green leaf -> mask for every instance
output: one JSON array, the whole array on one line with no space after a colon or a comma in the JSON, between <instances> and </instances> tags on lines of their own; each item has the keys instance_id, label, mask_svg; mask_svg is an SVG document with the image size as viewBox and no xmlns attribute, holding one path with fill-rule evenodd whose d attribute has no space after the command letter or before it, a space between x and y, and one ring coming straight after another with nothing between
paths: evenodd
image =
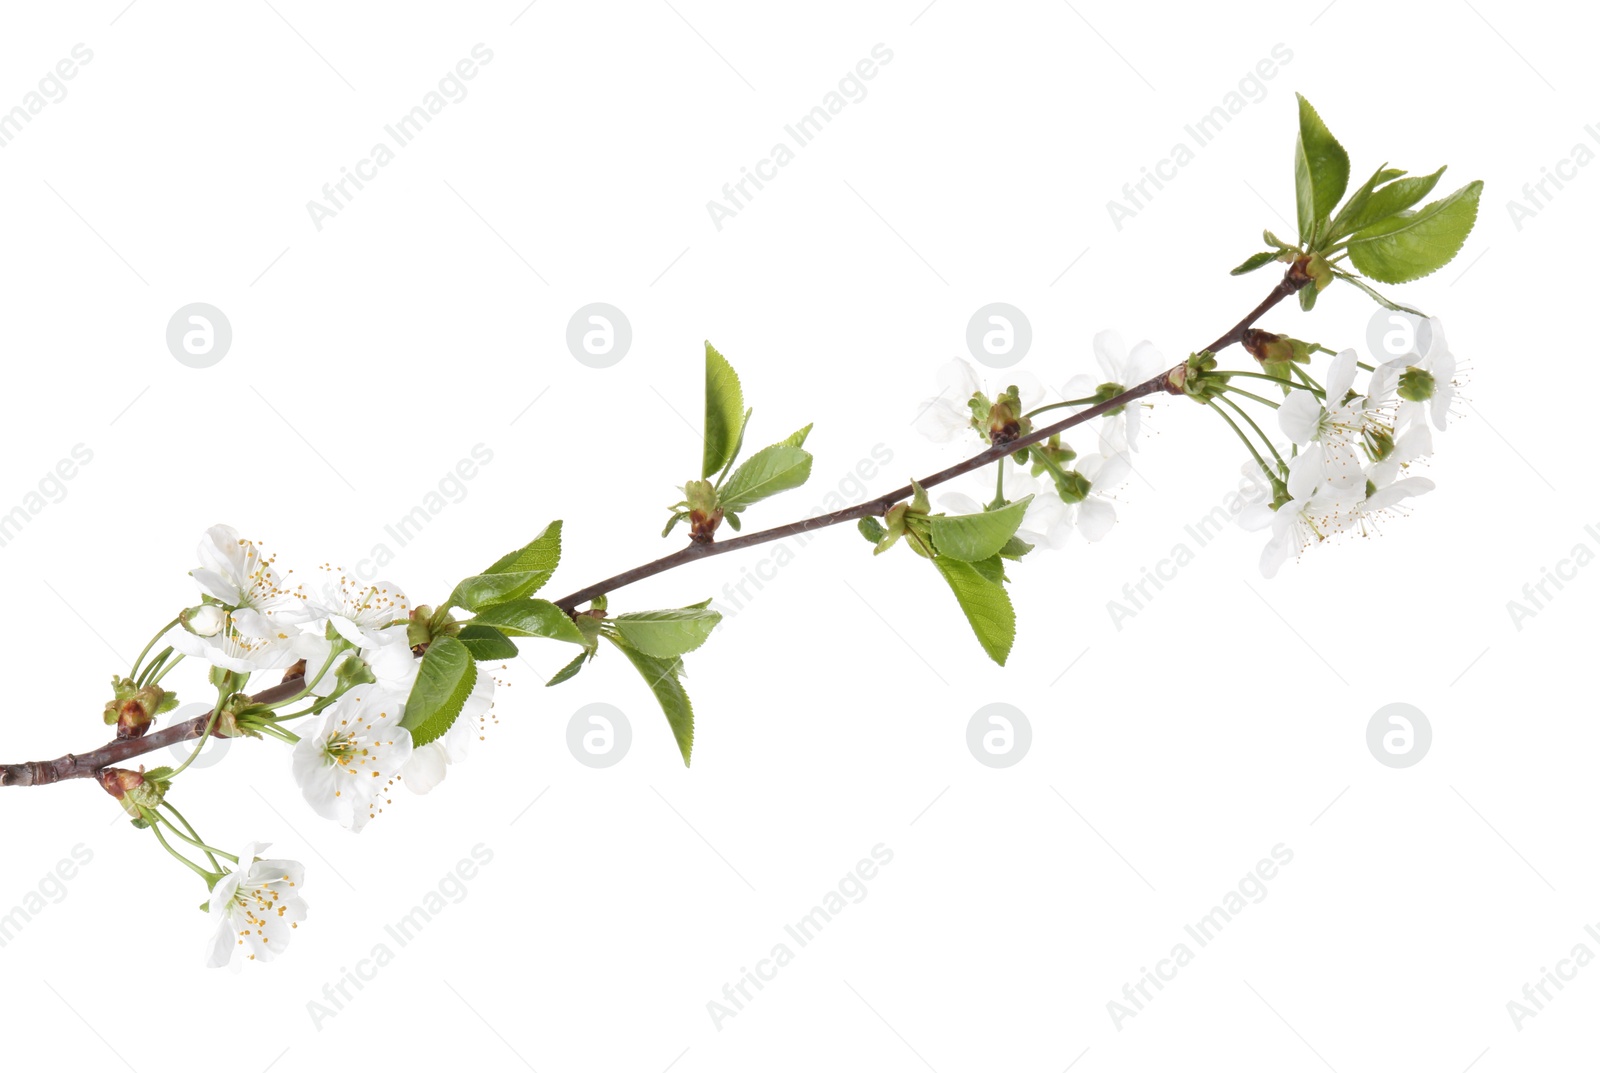
<instances>
[{"instance_id":1,"label":"green leaf","mask_svg":"<svg viewBox=\"0 0 1600 1073\"><path fill-rule=\"evenodd\" d=\"M1414 213L1404 213L1381 220L1357 232L1349 243L1351 261L1362 274L1378 282L1401 283L1424 277L1444 266L1458 254L1475 224L1482 181L1474 181L1442 199L1430 203Z\"/></svg>"},{"instance_id":2,"label":"green leaf","mask_svg":"<svg viewBox=\"0 0 1600 1073\"><path fill-rule=\"evenodd\" d=\"M476 661L504 660L514 658L518 653L517 647L503 632L492 626L470 623L463 627L457 638L468 648Z\"/></svg>"},{"instance_id":3,"label":"green leaf","mask_svg":"<svg viewBox=\"0 0 1600 1073\"><path fill-rule=\"evenodd\" d=\"M974 562L994 557L1006 546L1021 524L1028 505L1032 498L1031 494L999 509L976 514L952 516L935 515L928 518L934 547L940 555L968 562Z\"/></svg>"},{"instance_id":4,"label":"green leaf","mask_svg":"<svg viewBox=\"0 0 1600 1073\"><path fill-rule=\"evenodd\" d=\"M768 497L801 486L810 477L813 457L798 446L784 442L762 449L734 470L720 493L720 505L725 512L739 512Z\"/></svg>"},{"instance_id":5,"label":"green leaf","mask_svg":"<svg viewBox=\"0 0 1600 1073\"><path fill-rule=\"evenodd\" d=\"M733 366L707 341L706 346L705 379L705 417L702 479L709 479L733 459L745 414L741 385Z\"/></svg>"},{"instance_id":6,"label":"green leaf","mask_svg":"<svg viewBox=\"0 0 1600 1073\"><path fill-rule=\"evenodd\" d=\"M862 536L870 543L877 544L887 535L887 531L875 517L867 516L858 520L857 527Z\"/></svg>"},{"instance_id":7,"label":"green leaf","mask_svg":"<svg viewBox=\"0 0 1600 1073\"><path fill-rule=\"evenodd\" d=\"M473 656L464 642L446 635L431 642L419 665L416 678L406 703L405 712L400 725L410 731L414 747L428 744L447 732L461 712L478 678Z\"/></svg>"},{"instance_id":8,"label":"green leaf","mask_svg":"<svg viewBox=\"0 0 1600 1073\"><path fill-rule=\"evenodd\" d=\"M1349 230L1341 225L1365 204L1374 189L1379 185L1404 175L1405 170L1388 168L1387 163L1375 171L1371 177L1348 198L1339 212L1333 219L1334 226L1330 229L1330 237L1338 237Z\"/></svg>"},{"instance_id":9,"label":"green leaf","mask_svg":"<svg viewBox=\"0 0 1600 1073\"><path fill-rule=\"evenodd\" d=\"M1328 237L1334 239L1344 236L1354 229L1346 224L1351 218L1364 207L1375 187L1405 175L1404 169L1392 169L1385 164L1375 171L1369 179L1349 197L1332 221Z\"/></svg>"},{"instance_id":10,"label":"green leaf","mask_svg":"<svg viewBox=\"0 0 1600 1073\"><path fill-rule=\"evenodd\" d=\"M998 553L1002 558L1018 561L1034 549L1035 545L1013 535Z\"/></svg>"},{"instance_id":11,"label":"green leaf","mask_svg":"<svg viewBox=\"0 0 1600 1073\"><path fill-rule=\"evenodd\" d=\"M691 701L679 678L683 673L683 664L680 658L658 659L611 638L643 677L662 708L676 740L686 767L689 767L694 737L694 715Z\"/></svg>"},{"instance_id":12,"label":"green leaf","mask_svg":"<svg viewBox=\"0 0 1600 1073\"><path fill-rule=\"evenodd\" d=\"M590 654L586 652L580 652L576 657L559 671L546 683L547 687L554 686L566 681L577 675L586 661L590 658Z\"/></svg>"},{"instance_id":13,"label":"green leaf","mask_svg":"<svg viewBox=\"0 0 1600 1073\"><path fill-rule=\"evenodd\" d=\"M986 559L974 561L971 564L978 573L987 580L999 586L1008 580L1004 572L1004 565L1001 557L998 553Z\"/></svg>"},{"instance_id":14,"label":"green leaf","mask_svg":"<svg viewBox=\"0 0 1600 1073\"><path fill-rule=\"evenodd\" d=\"M544 585L560 562L562 522L556 519L527 545L503 557L479 574L467 578L460 582L452 593L446 606L458 606L475 612L492 605L530 595Z\"/></svg>"},{"instance_id":15,"label":"green leaf","mask_svg":"<svg viewBox=\"0 0 1600 1073\"><path fill-rule=\"evenodd\" d=\"M1397 179L1375 190L1357 210L1353 212L1343 226L1345 233L1353 233L1409 209L1433 190L1446 168L1442 167L1430 175Z\"/></svg>"},{"instance_id":16,"label":"green leaf","mask_svg":"<svg viewBox=\"0 0 1600 1073\"><path fill-rule=\"evenodd\" d=\"M1300 129L1296 145L1295 167L1300 236L1302 243L1310 240L1318 223L1329 215L1343 197L1349 180L1349 158L1345 150L1333 136L1309 102L1298 93Z\"/></svg>"},{"instance_id":17,"label":"green leaf","mask_svg":"<svg viewBox=\"0 0 1600 1073\"><path fill-rule=\"evenodd\" d=\"M1276 250L1270 250L1257 253L1251 256L1230 271L1230 275L1236 276L1252 272L1276 260L1278 254Z\"/></svg>"},{"instance_id":18,"label":"green leaf","mask_svg":"<svg viewBox=\"0 0 1600 1073\"><path fill-rule=\"evenodd\" d=\"M1296 249L1293 245L1284 242L1280 239L1269 229L1264 229L1262 235L1263 241L1281 251Z\"/></svg>"},{"instance_id":19,"label":"green leaf","mask_svg":"<svg viewBox=\"0 0 1600 1073\"><path fill-rule=\"evenodd\" d=\"M579 644L584 644L584 636L572 619L555 604L545 600L527 598L494 605L479 613L471 622L476 625L493 627L508 636L544 637Z\"/></svg>"},{"instance_id":20,"label":"green leaf","mask_svg":"<svg viewBox=\"0 0 1600 1073\"><path fill-rule=\"evenodd\" d=\"M814 423L810 423L794 433L781 442L785 445L796 447L802 447L814 427Z\"/></svg>"},{"instance_id":21,"label":"green leaf","mask_svg":"<svg viewBox=\"0 0 1600 1073\"><path fill-rule=\"evenodd\" d=\"M1005 664L1015 636L1015 615L1009 596L1001 585L986 578L973 564L950 558L938 557L932 561L949 585L977 638L987 654L999 665Z\"/></svg>"},{"instance_id":22,"label":"green leaf","mask_svg":"<svg viewBox=\"0 0 1600 1073\"><path fill-rule=\"evenodd\" d=\"M702 607L629 613L611 619L621 637L631 647L656 658L672 658L693 650L705 643L722 617L720 613Z\"/></svg>"},{"instance_id":23,"label":"green leaf","mask_svg":"<svg viewBox=\"0 0 1600 1073\"><path fill-rule=\"evenodd\" d=\"M688 512L684 511L677 511L672 514L663 530L661 535L664 538L668 536L680 521L686 520L689 516Z\"/></svg>"},{"instance_id":24,"label":"green leaf","mask_svg":"<svg viewBox=\"0 0 1600 1073\"><path fill-rule=\"evenodd\" d=\"M719 474L713 489L720 488L733 464L741 453L745 440L747 431L753 415L753 408L747 408L744 412L733 448Z\"/></svg>"},{"instance_id":25,"label":"green leaf","mask_svg":"<svg viewBox=\"0 0 1600 1073\"><path fill-rule=\"evenodd\" d=\"M1426 315L1415 309L1393 301L1351 274L1335 269L1335 276L1355 286L1381 305L1391 310L1408 313L1425 317Z\"/></svg>"},{"instance_id":26,"label":"green leaf","mask_svg":"<svg viewBox=\"0 0 1600 1073\"><path fill-rule=\"evenodd\" d=\"M1314 307L1318 294L1314 284L1302 287L1298 292L1298 298L1300 306L1303 311L1309 311Z\"/></svg>"}]
</instances>

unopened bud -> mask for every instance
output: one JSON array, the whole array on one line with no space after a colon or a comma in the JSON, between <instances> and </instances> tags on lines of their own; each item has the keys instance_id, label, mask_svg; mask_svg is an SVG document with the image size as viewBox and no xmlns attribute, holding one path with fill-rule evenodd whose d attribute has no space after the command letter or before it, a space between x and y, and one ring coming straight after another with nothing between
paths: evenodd
<instances>
[{"instance_id":1,"label":"unopened bud","mask_svg":"<svg viewBox=\"0 0 1600 1073\"><path fill-rule=\"evenodd\" d=\"M166 790L171 786L169 781L146 778L143 767L138 771L113 768L101 770L98 777L102 787L120 803L125 811L139 824L144 824L143 810L153 809L162 803Z\"/></svg>"},{"instance_id":2,"label":"unopened bud","mask_svg":"<svg viewBox=\"0 0 1600 1073\"><path fill-rule=\"evenodd\" d=\"M716 531L724 517L724 512L718 508L708 513L698 510L692 510L689 515L691 541L698 543L710 543L714 541Z\"/></svg>"},{"instance_id":3,"label":"unopened bud","mask_svg":"<svg viewBox=\"0 0 1600 1073\"><path fill-rule=\"evenodd\" d=\"M194 607L184 609L178 616L182 626L191 633L203 637L213 637L220 633L227 624L228 617L226 612L220 605L203 603Z\"/></svg>"},{"instance_id":4,"label":"unopened bud","mask_svg":"<svg viewBox=\"0 0 1600 1073\"><path fill-rule=\"evenodd\" d=\"M1013 384L990 406L986 421L986 430L989 441L996 445L1009 444L1032 430L1032 423L1023 413L1019 389Z\"/></svg>"},{"instance_id":5,"label":"unopened bud","mask_svg":"<svg viewBox=\"0 0 1600 1073\"><path fill-rule=\"evenodd\" d=\"M107 792L120 801L126 796L128 792L142 786L144 782L143 772L117 768L105 768L99 772L98 777L102 786Z\"/></svg>"},{"instance_id":6,"label":"unopened bud","mask_svg":"<svg viewBox=\"0 0 1600 1073\"><path fill-rule=\"evenodd\" d=\"M178 705L176 696L154 685L139 687L131 678L112 677L113 699L106 703L103 710L103 721L108 725L116 725L118 740L136 739L146 733L155 716L170 710Z\"/></svg>"},{"instance_id":7,"label":"unopened bud","mask_svg":"<svg viewBox=\"0 0 1600 1073\"><path fill-rule=\"evenodd\" d=\"M1243 347L1259 362L1265 365L1283 366L1291 362L1302 364L1309 362L1313 345L1287 336L1253 328L1247 330L1241 342Z\"/></svg>"},{"instance_id":8,"label":"unopened bud","mask_svg":"<svg viewBox=\"0 0 1600 1073\"><path fill-rule=\"evenodd\" d=\"M408 626L407 639L408 643L413 649L424 648L432 641L432 635L429 624L434 612L433 608L428 605L419 605L412 609Z\"/></svg>"}]
</instances>

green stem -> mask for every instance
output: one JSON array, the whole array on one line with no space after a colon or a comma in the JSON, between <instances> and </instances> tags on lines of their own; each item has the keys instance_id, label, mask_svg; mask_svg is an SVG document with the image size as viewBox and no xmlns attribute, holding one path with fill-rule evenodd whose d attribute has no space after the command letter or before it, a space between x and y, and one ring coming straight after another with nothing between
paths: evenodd
<instances>
[{"instance_id":1,"label":"green stem","mask_svg":"<svg viewBox=\"0 0 1600 1073\"><path fill-rule=\"evenodd\" d=\"M156 655L149 663L145 665L140 673L136 678L136 685L143 686L149 684L151 678L161 670L173 651L169 645Z\"/></svg>"},{"instance_id":2,"label":"green stem","mask_svg":"<svg viewBox=\"0 0 1600 1073\"><path fill-rule=\"evenodd\" d=\"M1316 397L1326 400L1326 390L1319 385L1307 372L1296 365L1291 365L1291 371L1300 378L1306 388L1310 389Z\"/></svg>"},{"instance_id":3,"label":"green stem","mask_svg":"<svg viewBox=\"0 0 1600 1073\"><path fill-rule=\"evenodd\" d=\"M1232 377L1245 377L1270 381L1298 390L1302 386L1295 381L1258 372L1242 370L1225 370L1217 374ZM1319 397L1323 394L1320 388L1313 388L1314 393Z\"/></svg>"},{"instance_id":4,"label":"green stem","mask_svg":"<svg viewBox=\"0 0 1600 1073\"><path fill-rule=\"evenodd\" d=\"M220 708L224 702L224 698L219 695L218 699L210 715L203 732L192 751L179 767L168 776L169 780L174 779L190 766L208 742L218 720Z\"/></svg>"},{"instance_id":5,"label":"green stem","mask_svg":"<svg viewBox=\"0 0 1600 1073\"><path fill-rule=\"evenodd\" d=\"M197 836L193 837L180 829L158 811L154 810L146 810L161 823L166 825L177 837L190 844L203 850L215 865L214 855L224 856L237 863L238 858L203 842Z\"/></svg>"},{"instance_id":6,"label":"green stem","mask_svg":"<svg viewBox=\"0 0 1600 1073\"><path fill-rule=\"evenodd\" d=\"M1222 395L1218 400L1224 402L1244 419L1262 440L1283 470L1287 469L1283 459L1277 451L1271 440L1245 410L1232 400ZM1238 392L1244 395L1249 393Z\"/></svg>"},{"instance_id":7,"label":"green stem","mask_svg":"<svg viewBox=\"0 0 1600 1073\"><path fill-rule=\"evenodd\" d=\"M194 826L170 803L163 801L162 806L174 815L184 826L189 832L192 837L190 841L197 845L204 845ZM207 853L207 857L214 869L220 871L221 867L214 854L219 854L237 863L237 857L219 850L214 850L210 847L204 847Z\"/></svg>"},{"instance_id":8,"label":"green stem","mask_svg":"<svg viewBox=\"0 0 1600 1073\"><path fill-rule=\"evenodd\" d=\"M157 684L186 657L182 654L178 654L175 658L163 663L159 670L144 684L149 685L153 685Z\"/></svg>"},{"instance_id":9,"label":"green stem","mask_svg":"<svg viewBox=\"0 0 1600 1073\"><path fill-rule=\"evenodd\" d=\"M169 854L207 881L208 889L221 877L218 873L210 872L176 851L161 833L158 823L149 822L148 818L149 828L163 847Z\"/></svg>"},{"instance_id":10,"label":"green stem","mask_svg":"<svg viewBox=\"0 0 1600 1073\"><path fill-rule=\"evenodd\" d=\"M1227 422L1247 448L1269 480L1274 481L1279 479L1278 475L1272 471L1246 434L1242 430L1214 400L1208 400L1207 405Z\"/></svg>"},{"instance_id":11,"label":"green stem","mask_svg":"<svg viewBox=\"0 0 1600 1073\"><path fill-rule=\"evenodd\" d=\"M1095 404L1101 400L1098 395L1048 404L1035 409L1025 414L1025 418L1031 418L1039 414L1065 407Z\"/></svg>"},{"instance_id":12,"label":"green stem","mask_svg":"<svg viewBox=\"0 0 1600 1073\"><path fill-rule=\"evenodd\" d=\"M160 638L173 627L179 624L180 620L176 616L172 621L159 629L150 639L135 659L128 677L138 680L141 666L145 658Z\"/></svg>"},{"instance_id":13,"label":"green stem","mask_svg":"<svg viewBox=\"0 0 1600 1073\"><path fill-rule=\"evenodd\" d=\"M1281 404L1232 385L1224 384L1223 390L1231 393L1240 395L1276 410Z\"/></svg>"},{"instance_id":14,"label":"green stem","mask_svg":"<svg viewBox=\"0 0 1600 1073\"><path fill-rule=\"evenodd\" d=\"M269 735L281 741L291 744L296 744L301 740L299 736L288 730L271 723L263 723L257 729L261 732Z\"/></svg>"},{"instance_id":15,"label":"green stem","mask_svg":"<svg viewBox=\"0 0 1600 1073\"><path fill-rule=\"evenodd\" d=\"M1030 457L1039 462L1055 479L1059 488L1066 480L1066 474L1059 463L1043 452L1033 452Z\"/></svg>"}]
</instances>

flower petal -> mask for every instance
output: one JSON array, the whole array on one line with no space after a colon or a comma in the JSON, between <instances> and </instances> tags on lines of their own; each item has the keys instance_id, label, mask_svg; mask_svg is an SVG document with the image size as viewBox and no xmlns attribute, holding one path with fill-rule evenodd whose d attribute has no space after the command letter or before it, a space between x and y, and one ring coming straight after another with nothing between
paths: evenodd
<instances>
[{"instance_id":1,"label":"flower petal","mask_svg":"<svg viewBox=\"0 0 1600 1073\"><path fill-rule=\"evenodd\" d=\"M1293 390L1280 406L1277 412L1280 428L1291 441L1297 444L1306 444L1312 439L1323 411L1322 407L1310 390Z\"/></svg>"},{"instance_id":2,"label":"flower petal","mask_svg":"<svg viewBox=\"0 0 1600 1073\"><path fill-rule=\"evenodd\" d=\"M1347 349L1338 353L1331 362L1327 373L1326 388L1328 404L1332 406L1340 404L1352 387L1357 369L1357 355L1355 349Z\"/></svg>"}]
</instances>

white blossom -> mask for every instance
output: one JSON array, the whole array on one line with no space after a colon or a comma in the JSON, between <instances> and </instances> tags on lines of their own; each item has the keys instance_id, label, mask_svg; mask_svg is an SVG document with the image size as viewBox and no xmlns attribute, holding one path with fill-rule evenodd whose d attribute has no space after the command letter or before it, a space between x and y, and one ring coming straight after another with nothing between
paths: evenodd
<instances>
[{"instance_id":1,"label":"white blossom","mask_svg":"<svg viewBox=\"0 0 1600 1073\"><path fill-rule=\"evenodd\" d=\"M240 851L237 863L212 887L208 909L216 930L207 948L207 967L231 966L237 972L244 960L269 961L285 950L299 922L306 918L307 906L299 892L304 880L304 867L297 861L279 859L257 860L257 855L268 847L267 843L251 842Z\"/></svg>"},{"instance_id":2,"label":"white blossom","mask_svg":"<svg viewBox=\"0 0 1600 1073\"><path fill-rule=\"evenodd\" d=\"M305 798L319 814L355 831L360 831L388 802L387 794L413 752L411 733L401 725L406 695L368 685L358 685L337 700L323 714L315 730L304 735L293 749L292 770Z\"/></svg>"}]
</instances>

